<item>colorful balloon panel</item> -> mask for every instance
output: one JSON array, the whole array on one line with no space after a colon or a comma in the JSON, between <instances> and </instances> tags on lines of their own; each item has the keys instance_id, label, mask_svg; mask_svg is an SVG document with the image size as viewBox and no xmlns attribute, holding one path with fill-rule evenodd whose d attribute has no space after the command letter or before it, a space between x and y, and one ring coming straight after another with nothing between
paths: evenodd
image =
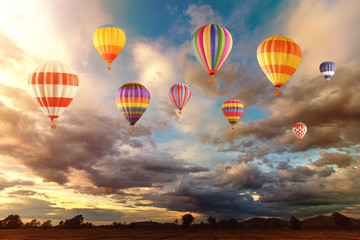
<instances>
[{"instance_id":1,"label":"colorful balloon panel","mask_svg":"<svg viewBox=\"0 0 360 240\"><path fill-rule=\"evenodd\" d=\"M95 47L101 56L105 61L108 65L109 70L111 69L110 65L116 58L122 50L126 42L126 38L125 34L118 26L110 24L106 24L98 28L95 32L93 36L93 42Z\"/></svg>"},{"instance_id":2,"label":"colorful balloon panel","mask_svg":"<svg viewBox=\"0 0 360 240\"><path fill-rule=\"evenodd\" d=\"M334 74L336 70L336 64L334 62L330 61L326 61L322 63L321 63L319 68L321 73L328 82L328 84L331 78Z\"/></svg>"},{"instance_id":3,"label":"colorful balloon panel","mask_svg":"<svg viewBox=\"0 0 360 240\"><path fill-rule=\"evenodd\" d=\"M307 131L307 127L304 123L300 122L297 122L297 123L293 125L292 129L293 133L299 140L300 142L301 140L305 135Z\"/></svg>"},{"instance_id":4,"label":"colorful balloon panel","mask_svg":"<svg viewBox=\"0 0 360 240\"><path fill-rule=\"evenodd\" d=\"M223 103L222 108L223 113L225 117L229 122L232 126L236 124L239 120L243 113L244 107L244 106L241 101L235 98L230 98Z\"/></svg>"},{"instance_id":5,"label":"colorful balloon panel","mask_svg":"<svg viewBox=\"0 0 360 240\"><path fill-rule=\"evenodd\" d=\"M57 61L48 61L36 66L34 70L29 74L28 81L28 85L30 93L43 112L48 116L52 123L50 128L57 128L54 122L70 104L75 96L79 85L79 81L75 72L69 66Z\"/></svg>"},{"instance_id":6,"label":"colorful balloon panel","mask_svg":"<svg viewBox=\"0 0 360 240\"><path fill-rule=\"evenodd\" d=\"M285 37L279 36L275 36L269 38L265 40L258 46L257 53L257 58L260 66L267 77L274 85L276 89L280 89L283 84L293 75L300 64L302 55L300 47L296 43L290 39ZM280 94L277 90L276 95Z\"/></svg>"},{"instance_id":7,"label":"colorful balloon panel","mask_svg":"<svg viewBox=\"0 0 360 240\"><path fill-rule=\"evenodd\" d=\"M117 107L121 109L121 112L125 118L130 124L132 127L140 119L146 110L150 102L150 94L148 90L141 84L132 82L125 84L119 88L116 94L116 99Z\"/></svg>"},{"instance_id":8,"label":"colorful balloon panel","mask_svg":"<svg viewBox=\"0 0 360 240\"><path fill-rule=\"evenodd\" d=\"M181 114L181 111L185 105L186 105L189 100L191 96L191 89L185 84L181 83L177 83L170 88L169 92L169 96L172 102L179 110L179 114Z\"/></svg>"},{"instance_id":9,"label":"colorful balloon panel","mask_svg":"<svg viewBox=\"0 0 360 240\"><path fill-rule=\"evenodd\" d=\"M230 54L233 44L233 40L231 34L223 27L216 24L209 24L201 27L196 31L193 37L193 47L194 53L198 60L204 67L208 72L210 76L216 73L226 60Z\"/></svg>"}]
</instances>

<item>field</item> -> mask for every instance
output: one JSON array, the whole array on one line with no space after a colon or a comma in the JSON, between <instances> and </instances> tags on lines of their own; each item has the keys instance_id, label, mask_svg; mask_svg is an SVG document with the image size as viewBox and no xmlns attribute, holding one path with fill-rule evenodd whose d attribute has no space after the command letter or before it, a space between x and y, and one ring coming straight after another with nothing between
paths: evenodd
<instances>
[{"instance_id":1,"label":"field","mask_svg":"<svg viewBox=\"0 0 360 240\"><path fill-rule=\"evenodd\" d=\"M232 239L251 240L261 240L259 239L276 240L308 239L319 240L332 239L343 240L360 239L360 231L324 230L304 230L300 231L286 230L245 230L225 231L221 230L217 231L205 230L194 231L164 230L142 230L138 231L134 230L125 230L121 231L117 230L99 229L82 229L78 230L52 229L45 230L39 229L21 229L19 230L0 230L0 239L23 240L44 240L48 239L71 240L87 240L104 239L108 240L119 239L146 239L173 240L177 239L208 240L224 239L228 240Z\"/></svg>"}]
</instances>

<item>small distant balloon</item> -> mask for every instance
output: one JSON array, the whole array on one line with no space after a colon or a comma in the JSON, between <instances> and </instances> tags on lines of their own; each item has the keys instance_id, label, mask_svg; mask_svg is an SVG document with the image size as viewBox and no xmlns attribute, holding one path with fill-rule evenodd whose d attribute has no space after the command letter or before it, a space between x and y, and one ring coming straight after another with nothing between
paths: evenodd
<instances>
[{"instance_id":1,"label":"small distant balloon","mask_svg":"<svg viewBox=\"0 0 360 240\"><path fill-rule=\"evenodd\" d=\"M294 74L300 64L302 55L300 47L292 40L286 37L279 36L275 36L269 38L265 40L258 46L257 53L257 58L260 66L267 77L274 85L276 89L276 95L280 94L280 89L285 82Z\"/></svg>"},{"instance_id":2,"label":"small distant balloon","mask_svg":"<svg viewBox=\"0 0 360 240\"><path fill-rule=\"evenodd\" d=\"M298 122L293 125L292 130L294 134L298 139L301 144L301 140L305 135L307 131L307 127L304 123L300 122Z\"/></svg>"},{"instance_id":3,"label":"small distant balloon","mask_svg":"<svg viewBox=\"0 0 360 240\"><path fill-rule=\"evenodd\" d=\"M107 64L107 69L111 71L111 63L115 60L122 50L126 42L126 38L125 34L122 29L115 25L111 24L107 24L97 28L93 36L93 42L95 47L101 56Z\"/></svg>"},{"instance_id":4,"label":"small distant balloon","mask_svg":"<svg viewBox=\"0 0 360 240\"><path fill-rule=\"evenodd\" d=\"M181 83L177 83L170 88L169 92L169 96L172 102L179 110L179 114L183 113L181 112L182 110L189 100L191 96L191 89L185 84Z\"/></svg>"},{"instance_id":5,"label":"small distant balloon","mask_svg":"<svg viewBox=\"0 0 360 240\"><path fill-rule=\"evenodd\" d=\"M231 51L233 44L233 40L231 35L228 30L223 27L216 24L209 24L201 27L194 33L193 38L193 50L195 55L197 59L200 63L207 71L211 78L215 74L227 59ZM216 81L214 79L210 79L210 83L214 83Z\"/></svg>"},{"instance_id":6,"label":"small distant balloon","mask_svg":"<svg viewBox=\"0 0 360 240\"><path fill-rule=\"evenodd\" d=\"M327 81L327 83L330 83L330 80L334 74L336 70L336 64L334 62L330 61L326 61L322 63L321 63L319 68L321 73Z\"/></svg>"},{"instance_id":7,"label":"small distant balloon","mask_svg":"<svg viewBox=\"0 0 360 240\"><path fill-rule=\"evenodd\" d=\"M28 81L28 85L30 93L43 112L51 120L50 128L55 130L56 126L55 121L69 105L72 101L76 94L78 89L79 83L78 77L72 68L58 61L47 61L36 66L34 70L29 74Z\"/></svg>"},{"instance_id":8,"label":"small distant balloon","mask_svg":"<svg viewBox=\"0 0 360 240\"><path fill-rule=\"evenodd\" d=\"M150 102L150 94L148 90L144 86L139 83L132 82L122 85L118 90L116 94L116 100L117 106L121 111L122 114L129 123L131 127L131 131L134 131L134 127L133 127L136 123L142 116L146 110Z\"/></svg>"},{"instance_id":9,"label":"small distant balloon","mask_svg":"<svg viewBox=\"0 0 360 240\"><path fill-rule=\"evenodd\" d=\"M234 127L240 119L243 113L244 107L244 106L240 100L235 98L230 98L223 103L222 107L222 111L225 117L231 125L232 127L233 130L234 128Z\"/></svg>"}]
</instances>

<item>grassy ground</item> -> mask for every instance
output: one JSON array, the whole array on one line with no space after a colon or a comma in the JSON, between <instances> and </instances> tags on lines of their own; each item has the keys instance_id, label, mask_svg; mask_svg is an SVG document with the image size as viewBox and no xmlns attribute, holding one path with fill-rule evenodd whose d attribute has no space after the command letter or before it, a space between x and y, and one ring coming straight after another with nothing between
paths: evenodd
<instances>
[{"instance_id":1,"label":"grassy ground","mask_svg":"<svg viewBox=\"0 0 360 240\"><path fill-rule=\"evenodd\" d=\"M99 229L84 229L76 230L54 229L43 230L41 229L21 229L19 230L0 230L0 239L23 240L44 240L48 239L71 240L95 240L102 239L107 240L124 239L138 239L181 240L189 239L194 240L226 240L236 239L247 240L260 240L264 239L269 240L294 240L308 239L317 240L326 240L330 239L343 240L360 240L360 231L324 230L304 230L300 231L286 230L239 230L229 231L220 230L216 231L206 230L193 231L177 230L138 230L125 230L121 231L117 230Z\"/></svg>"}]
</instances>

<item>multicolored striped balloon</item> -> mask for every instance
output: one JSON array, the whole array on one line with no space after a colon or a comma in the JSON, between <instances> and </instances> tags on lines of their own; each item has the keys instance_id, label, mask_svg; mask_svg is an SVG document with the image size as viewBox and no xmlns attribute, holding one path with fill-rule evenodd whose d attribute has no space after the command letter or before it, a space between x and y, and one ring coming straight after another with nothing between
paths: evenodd
<instances>
[{"instance_id":1,"label":"multicolored striped balloon","mask_svg":"<svg viewBox=\"0 0 360 240\"><path fill-rule=\"evenodd\" d=\"M336 70L336 64L334 62L330 61L326 61L322 63L321 64L319 68L321 73L327 81L327 83L330 83L330 80L331 78L334 74Z\"/></svg>"},{"instance_id":2,"label":"multicolored striped balloon","mask_svg":"<svg viewBox=\"0 0 360 240\"><path fill-rule=\"evenodd\" d=\"M222 108L223 113L226 119L228 120L232 127L232 129L234 129L234 125L238 122L243 113L244 107L244 106L241 102L241 101L235 98L230 98L223 103Z\"/></svg>"},{"instance_id":3,"label":"multicolored striped balloon","mask_svg":"<svg viewBox=\"0 0 360 240\"><path fill-rule=\"evenodd\" d=\"M57 61L48 61L36 66L34 70L29 74L28 81L28 85L30 93L43 112L48 116L51 122L50 128L55 129L56 127L54 120L58 118L65 109L69 106L76 94L79 84L78 78L74 70L62 63Z\"/></svg>"},{"instance_id":4,"label":"multicolored striped balloon","mask_svg":"<svg viewBox=\"0 0 360 240\"><path fill-rule=\"evenodd\" d=\"M98 28L95 32L93 36L93 42L95 47L101 56L105 61L108 65L106 69L111 70L111 64L122 50L126 42L126 37L124 33L118 26L110 24L106 24Z\"/></svg>"},{"instance_id":5,"label":"multicolored striped balloon","mask_svg":"<svg viewBox=\"0 0 360 240\"><path fill-rule=\"evenodd\" d=\"M150 94L148 90L142 85L138 83L133 82L125 84L119 88L116 94L116 99L117 107L121 109L121 112L125 118L130 124L132 126L134 126L136 122L140 119L146 110L150 102ZM133 127L131 127L131 131L135 131Z\"/></svg>"},{"instance_id":6,"label":"multicolored striped balloon","mask_svg":"<svg viewBox=\"0 0 360 240\"><path fill-rule=\"evenodd\" d=\"M191 89L185 84L181 83L177 83L170 88L169 92L169 96L174 105L179 109L179 114L183 113L181 112L182 108L186 105L189 100L191 96Z\"/></svg>"},{"instance_id":7,"label":"multicolored striped balloon","mask_svg":"<svg viewBox=\"0 0 360 240\"><path fill-rule=\"evenodd\" d=\"M259 46L257 50L257 57L259 64L264 72L268 78L274 85L277 90L276 95L280 94L279 90L284 83L293 75L300 64L302 55L300 47L296 43L290 39L285 37L279 36L275 36L267 39L262 42Z\"/></svg>"},{"instance_id":8,"label":"multicolored striped balloon","mask_svg":"<svg viewBox=\"0 0 360 240\"><path fill-rule=\"evenodd\" d=\"M304 123L300 122L297 122L297 123L293 125L292 130L294 134L298 139L301 144L301 140L305 135L307 131L307 127Z\"/></svg>"},{"instance_id":9,"label":"multicolored striped balloon","mask_svg":"<svg viewBox=\"0 0 360 240\"><path fill-rule=\"evenodd\" d=\"M204 67L208 72L209 75L212 76L216 73L226 60L230 54L233 44L233 40L231 34L223 27L216 24L209 24L201 27L196 31L193 37L193 47L194 53L198 60ZM214 83L214 78L209 81Z\"/></svg>"}]
</instances>

